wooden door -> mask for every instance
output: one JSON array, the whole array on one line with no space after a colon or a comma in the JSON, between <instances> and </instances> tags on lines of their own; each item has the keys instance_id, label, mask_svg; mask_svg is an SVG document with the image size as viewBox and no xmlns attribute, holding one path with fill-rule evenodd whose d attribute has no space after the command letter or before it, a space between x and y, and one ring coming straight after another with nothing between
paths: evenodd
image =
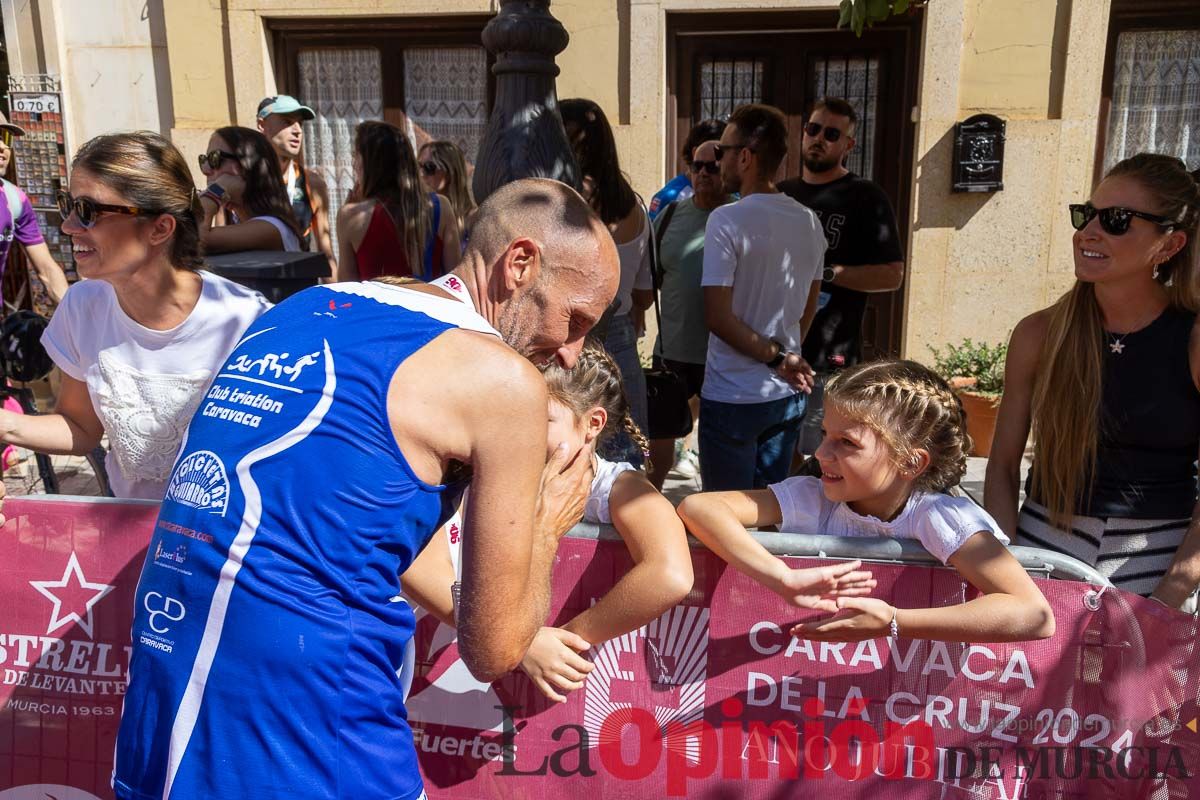
<instances>
[{"instance_id":1,"label":"wooden door","mask_svg":"<svg viewBox=\"0 0 1200 800\"><path fill-rule=\"evenodd\" d=\"M689 128L703 118L727 116L736 106L748 102L765 102L783 110L789 125L789 153L776 178L780 179L800 174L801 131L814 101L824 95L842 96L854 104L860 116L857 145L848 162L849 169L880 184L895 207L902 241L907 241L912 167L913 125L910 118L916 86L918 31L916 18L873 28L858 39L850 30L836 30L836 16L821 11L758 14L678 15L669 16L669 99L673 129L668 132L668 174L673 176L679 150ZM864 319L863 346L865 358L898 356L902 336L904 287L894 292L871 294Z\"/></svg>"}]
</instances>

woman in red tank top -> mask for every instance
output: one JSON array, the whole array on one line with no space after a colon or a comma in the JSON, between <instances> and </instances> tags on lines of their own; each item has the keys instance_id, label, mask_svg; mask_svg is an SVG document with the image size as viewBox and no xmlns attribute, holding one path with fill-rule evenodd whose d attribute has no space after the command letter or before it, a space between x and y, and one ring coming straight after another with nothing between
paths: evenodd
<instances>
[{"instance_id":1,"label":"woman in red tank top","mask_svg":"<svg viewBox=\"0 0 1200 800\"><path fill-rule=\"evenodd\" d=\"M413 147L403 132L391 123L367 120L357 127L354 158L356 186L349 200L339 210L336 223L339 249L338 281L370 280L387 275L432 280L457 266L459 247L445 247L444 242L458 242L459 236L454 211L444 196L426 193L420 179Z\"/></svg>"}]
</instances>

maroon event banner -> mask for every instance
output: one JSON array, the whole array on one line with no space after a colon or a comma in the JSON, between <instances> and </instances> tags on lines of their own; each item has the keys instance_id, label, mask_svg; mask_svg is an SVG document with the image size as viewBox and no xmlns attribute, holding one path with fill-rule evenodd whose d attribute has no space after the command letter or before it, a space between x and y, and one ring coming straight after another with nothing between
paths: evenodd
<instances>
[{"instance_id":1,"label":"maroon event banner","mask_svg":"<svg viewBox=\"0 0 1200 800\"><path fill-rule=\"evenodd\" d=\"M1051 640L1014 644L963 645L904 639L830 645L790 639L789 625L810 616L741 576L704 550L693 551L697 585L685 601L642 629L597 646L588 655L596 669L564 705L548 702L520 672L488 685L474 680L458 657L453 632L426 615L417 625L415 674L408 707L431 798L666 797L773 798L820 791L823 799L891 797L918 798L1176 798L1200 796L1199 659L1197 620L1128 594L1065 581L1038 581L1056 612L1057 632ZM136 581L158 510L152 505L10 499L3 508L9 520L0 532L0 800L110 798L109 772L128 661L128 640ZM622 543L564 538L555 568L553 620L562 623L600 597L631 565ZM957 603L975 594L952 569L873 564L879 596L904 608Z\"/></svg>"},{"instance_id":2,"label":"maroon event banner","mask_svg":"<svg viewBox=\"0 0 1200 800\"><path fill-rule=\"evenodd\" d=\"M5 525L0 530L0 800L88 800L112 797L110 782L115 741L126 684L135 589L158 510L157 504L130 504L111 501L9 498L4 502Z\"/></svg>"}]
</instances>

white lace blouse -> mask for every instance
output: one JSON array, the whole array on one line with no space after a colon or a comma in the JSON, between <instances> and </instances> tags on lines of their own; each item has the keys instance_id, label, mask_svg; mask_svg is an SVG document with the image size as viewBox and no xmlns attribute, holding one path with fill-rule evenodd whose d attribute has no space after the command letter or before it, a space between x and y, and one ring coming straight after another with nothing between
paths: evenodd
<instances>
[{"instance_id":1,"label":"white lace blouse","mask_svg":"<svg viewBox=\"0 0 1200 800\"><path fill-rule=\"evenodd\" d=\"M194 309L180 325L165 331L146 328L125 314L111 285L103 280L85 280L70 286L41 340L48 353L63 372L87 385L92 404L110 442L106 465L113 493L118 497L162 500L168 477L188 425L214 375L245 330L270 305L261 294L202 270L202 291Z\"/></svg>"}]
</instances>

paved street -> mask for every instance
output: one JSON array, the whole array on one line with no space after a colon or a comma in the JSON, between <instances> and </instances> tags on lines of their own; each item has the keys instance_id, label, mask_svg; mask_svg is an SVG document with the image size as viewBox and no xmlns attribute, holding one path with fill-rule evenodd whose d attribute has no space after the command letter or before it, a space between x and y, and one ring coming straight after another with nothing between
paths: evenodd
<instances>
[{"instance_id":1,"label":"paved street","mask_svg":"<svg viewBox=\"0 0 1200 800\"><path fill-rule=\"evenodd\" d=\"M90 464L86 458L79 456L50 456L52 465L59 479L61 494L96 496L101 494L100 488ZM42 492L36 469L36 463L31 453L24 451L22 460L4 472L4 483L7 494L11 496Z\"/></svg>"}]
</instances>

